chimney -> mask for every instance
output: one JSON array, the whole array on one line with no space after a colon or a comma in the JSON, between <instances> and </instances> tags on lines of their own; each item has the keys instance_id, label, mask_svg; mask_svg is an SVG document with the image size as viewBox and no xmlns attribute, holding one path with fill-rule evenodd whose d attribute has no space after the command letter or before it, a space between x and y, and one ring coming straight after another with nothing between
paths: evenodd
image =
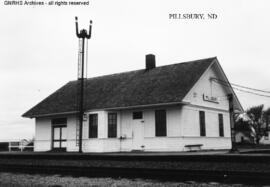
<instances>
[{"instance_id":1,"label":"chimney","mask_svg":"<svg viewBox=\"0 0 270 187\"><path fill-rule=\"evenodd\" d=\"M155 59L155 55L151 54L147 54L149 55L146 55L146 70L150 70L155 68L156 66Z\"/></svg>"}]
</instances>

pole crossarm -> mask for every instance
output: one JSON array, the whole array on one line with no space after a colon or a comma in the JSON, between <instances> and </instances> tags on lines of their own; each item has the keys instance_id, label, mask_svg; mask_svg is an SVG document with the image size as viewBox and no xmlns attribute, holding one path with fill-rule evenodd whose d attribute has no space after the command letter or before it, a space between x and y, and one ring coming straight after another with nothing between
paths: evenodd
<instances>
[{"instance_id":1,"label":"pole crossarm","mask_svg":"<svg viewBox=\"0 0 270 187\"><path fill-rule=\"evenodd\" d=\"M79 33L78 18L79 17L75 17L75 24L76 30L76 34L78 38L85 38L89 39L91 38L92 28L92 20L90 20L89 29L89 30L88 34L86 29L79 30L81 31Z\"/></svg>"}]
</instances>

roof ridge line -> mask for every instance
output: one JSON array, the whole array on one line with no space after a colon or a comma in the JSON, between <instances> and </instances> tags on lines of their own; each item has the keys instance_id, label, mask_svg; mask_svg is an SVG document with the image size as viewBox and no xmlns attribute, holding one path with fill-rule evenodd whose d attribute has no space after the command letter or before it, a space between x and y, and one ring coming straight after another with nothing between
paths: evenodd
<instances>
[{"instance_id":1,"label":"roof ridge line","mask_svg":"<svg viewBox=\"0 0 270 187\"><path fill-rule=\"evenodd\" d=\"M86 81L93 79L100 78L108 76L114 76L116 75L129 73L134 72L144 71L146 69L139 69L135 70L125 71L122 72L109 74L103 75L101 75L93 77L86 78ZM170 66L186 63L191 63L195 62L208 60L211 59L217 59L217 58L215 55L214 57L204 58L196 60L187 61L183 62L179 62L171 64L163 65L155 67L155 69L164 67L169 66ZM67 83L79 81L77 80L72 80Z\"/></svg>"}]
</instances>

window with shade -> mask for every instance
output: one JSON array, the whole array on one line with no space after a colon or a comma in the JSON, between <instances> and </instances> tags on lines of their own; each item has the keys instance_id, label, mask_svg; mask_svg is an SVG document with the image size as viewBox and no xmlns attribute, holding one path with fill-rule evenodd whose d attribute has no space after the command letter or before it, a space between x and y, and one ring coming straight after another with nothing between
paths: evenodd
<instances>
[{"instance_id":1,"label":"window with shade","mask_svg":"<svg viewBox=\"0 0 270 187\"><path fill-rule=\"evenodd\" d=\"M203 111L199 111L199 116L200 130L200 136L206 136L205 121L205 112Z\"/></svg>"},{"instance_id":2,"label":"window with shade","mask_svg":"<svg viewBox=\"0 0 270 187\"><path fill-rule=\"evenodd\" d=\"M117 136L117 113L108 113L108 138L116 138Z\"/></svg>"},{"instance_id":3,"label":"window with shade","mask_svg":"<svg viewBox=\"0 0 270 187\"><path fill-rule=\"evenodd\" d=\"M90 114L89 117L89 138L97 138L98 136L98 114Z\"/></svg>"},{"instance_id":4,"label":"window with shade","mask_svg":"<svg viewBox=\"0 0 270 187\"><path fill-rule=\"evenodd\" d=\"M165 136L167 135L166 120L166 110L156 110L155 113L155 135L158 137Z\"/></svg>"},{"instance_id":5,"label":"window with shade","mask_svg":"<svg viewBox=\"0 0 270 187\"><path fill-rule=\"evenodd\" d=\"M218 114L219 122L219 136L223 137L224 135L224 125L223 118L223 114Z\"/></svg>"}]
</instances>

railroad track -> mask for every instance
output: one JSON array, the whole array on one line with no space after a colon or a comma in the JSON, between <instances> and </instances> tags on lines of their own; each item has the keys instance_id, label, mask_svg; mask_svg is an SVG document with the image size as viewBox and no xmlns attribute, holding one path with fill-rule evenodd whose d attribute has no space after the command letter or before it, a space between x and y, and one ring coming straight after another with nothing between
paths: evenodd
<instances>
[{"instance_id":1,"label":"railroad track","mask_svg":"<svg viewBox=\"0 0 270 187\"><path fill-rule=\"evenodd\" d=\"M212 182L231 183L254 184L260 185L263 184L270 184L270 157L266 156L241 156L237 155L233 156L216 155L176 156L153 156L149 157L145 156L119 156L97 155L80 155L76 154L72 155L52 154L40 154L18 155L14 154L10 155L7 154L3 155L0 154L0 172L15 172L35 174L56 174L76 176L126 178L133 178L156 179L164 181L197 181Z\"/></svg>"}]
</instances>

